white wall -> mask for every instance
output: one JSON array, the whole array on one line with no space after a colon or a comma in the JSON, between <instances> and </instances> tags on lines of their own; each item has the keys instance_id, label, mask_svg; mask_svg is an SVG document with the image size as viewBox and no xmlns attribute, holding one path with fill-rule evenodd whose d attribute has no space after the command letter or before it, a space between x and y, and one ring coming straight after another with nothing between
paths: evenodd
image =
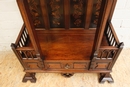
<instances>
[{"instance_id":1,"label":"white wall","mask_svg":"<svg viewBox=\"0 0 130 87\"><path fill-rule=\"evenodd\" d=\"M117 2L115 10L113 16L112 22L118 37L120 41L124 42L125 46L125 48L130 48L130 0L117 0Z\"/></svg>"},{"instance_id":2,"label":"white wall","mask_svg":"<svg viewBox=\"0 0 130 87\"><path fill-rule=\"evenodd\" d=\"M0 51L5 51L10 50L10 45L13 41L14 43L16 39L21 27L22 23L21 15L20 15L16 2L16 0L0 0Z\"/></svg>"},{"instance_id":3,"label":"white wall","mask_svg":"<svg viewBox=\"0 0 130 87\"><path fill-rule=\"evenodd\" d=\"M0 51L7 51L11 49L10 46L11 43L15 41L17 37L23 22L19 11L16 3L16 0L0 0ZM119 38L119 40L124 42L125 44L125 48L130 48L130 33L129 35L130 31L130 0L116 0L118 1L116 7L113 18L112 23L113 21L114 27L115 29Z\"/></svg>"}]
</instances>

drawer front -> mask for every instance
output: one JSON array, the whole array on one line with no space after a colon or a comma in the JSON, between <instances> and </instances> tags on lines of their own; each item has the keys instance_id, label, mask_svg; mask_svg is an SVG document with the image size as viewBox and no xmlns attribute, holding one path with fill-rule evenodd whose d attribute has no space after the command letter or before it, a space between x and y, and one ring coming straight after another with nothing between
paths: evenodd
<instances>
[{"instance_id":1,"label":"drawer front","mask_svg":"<svg viewBox=\"0 0 130 87\"><path fill-rule=\"evenodd\" d=\"M27 63L28 69L40 69L40 67L38 63Z\"/></svg>"},{"instance_id":2,"label":"drawer front","mask_svg":"<svg viewBox=\"0 0 130 87\"><path fill-rule=\"evenodd\" d=\"M104 63L103 62L100 62L96 63L96 65L95 69L107 69L107 68L109 64L108 62Z\"/></svg>"},{"instance_id":3,"label":"drawer front","mask_svg":"<svg viewBox=\"0 0 130 87\"><path fill-rule=\"evenodd\" d=\"M78 69L76 70L81 69L88 69L89 66L89 62L45 62L45 68L48 69L54 69L61 70L59 69L64 70L75 70Z\"/></svg>"},{"instance_id":4,"label":"drawer front","mask_svg":"<svg viewBox=\"0 0 130 87\"><path fill-rule=\"evenodd\" d=\"M45 63L45 68L48 69L61 69L62 67L61 68L61 63L56 63L58 62L54 63L56 62L48 62L50 63Z\"/></svg>"},{"instance_id":5,"label":"drawer front","mask_svg":"<svg viewBox=\"0 0 130 87\"><path fill-rule=\"evenodd\" d=\"M74 63L74 69L88 69L89 64L84 62L82 63Z\"/></svg>"},{"instance_id":6,"label":"drawer front","mask_svg":"<svg viewBox=\"0 0 130 87\"><path fill-rule=\"evenodd\" d=\"M73 62L63 62L61 63L62 65L62 69L73 69Z\"/></svg>"}]
</instances>

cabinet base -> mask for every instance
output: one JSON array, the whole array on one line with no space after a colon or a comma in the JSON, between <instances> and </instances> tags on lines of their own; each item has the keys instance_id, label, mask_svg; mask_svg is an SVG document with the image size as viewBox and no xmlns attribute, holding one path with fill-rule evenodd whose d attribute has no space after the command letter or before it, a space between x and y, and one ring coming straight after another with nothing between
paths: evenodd
<instances>
[{"instance_id":1,"label":"cabinet base","mask_svg":"<svg viewBox=\"0 0 130 87\"><path fill-rule=\"evenodd\" d=\"M114 81L110 73L100 73L99 83L105 83L103 82L108 81L108 83L114 83Z\"/></svg>"},{"instance_id":2,"label":"cabinet base","mask_svg":"<svg viewBox=\"0 0 130 87\"><path fill-rule=\"evenodd\" d=\"M35 73L26 73L22 81L23 82L27 82L29 79L32 83L36 83L36 80Z\"/></svg>"}]
</instances>

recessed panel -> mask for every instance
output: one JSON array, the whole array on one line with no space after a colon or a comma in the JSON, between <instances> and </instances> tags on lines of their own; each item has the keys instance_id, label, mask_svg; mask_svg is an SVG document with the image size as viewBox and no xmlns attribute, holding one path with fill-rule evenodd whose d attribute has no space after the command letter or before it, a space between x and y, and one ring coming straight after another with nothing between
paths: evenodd
<instances>
[{"instance_id":1,"label":"recessed panel","mask_svg":"<svg viewBox=\"0 0 130 87\"><path fill-rule=\"evenodd\" d=\"M64 22L63 9L63 0L46 0L47 4L48 13L49 17L50 27L53 28L63 28L64 26Z\"/></svg>"},{"instance_id":2,"label":"recessed panel","mask_svg":"<svg viewBox=\"0 0 130 87\"><path fill-rule=\"evenodd\" d=\"M40 1L38 0L28 0L29 9L30 11L33 22L33 23L36 29L37 28L44 28L44 24L42 16L42 12L40 6Z\"/></svg>"},{"instance_id":3,"label":"recessed panel","mask_svg":"<svg viewBox=\"0 0 130 87\"><path fill-rule=\"evenodd\" d=\"M97 26L98 21L99 17L100 10L101 6L102 0L93 0L93 7L91 20L90 24L90 28L96 28Z\"/></svg>"},{"instance_id":4,"label":"recessed panel","mask_svg":"<svg viewBox=\"0 0 130 87\"><path fill-rule=\"evenodd\" d=\"M86 5L84 4L86 4L86 0L70 0L70 27L73 28L83 28L84 27L85 17L85 9Z\"/></svg>"}]
</instances>

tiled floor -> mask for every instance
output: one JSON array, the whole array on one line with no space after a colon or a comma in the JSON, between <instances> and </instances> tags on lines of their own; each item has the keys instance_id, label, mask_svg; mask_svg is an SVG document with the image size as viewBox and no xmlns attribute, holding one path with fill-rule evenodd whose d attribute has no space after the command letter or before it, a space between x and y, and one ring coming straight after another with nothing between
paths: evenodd
<instances>
[{"instance_id":1,"label":"tiled floor","mask_svg":"<svg viewBox=\"0 0 130 87\"><path fill-rule=\"evenodd\" d=\"M94 73L79 73L73 74L75 75L70 78L65 78L60 75L61 74L55 73L37 73L36 75L37 81L36 83L32 83L29 81L26 83L22 83L22 79L24 75L23 69L21 65L12 51L4 52L0 52L0 87L130 87L130 49L124 49L116 62L116 63L113 68L113 72L111 74L113 77L115 82L112 84L110 84L106 82L103 84L99 84L98 81L98 75Z\"/></svg>"}]
</instances>

